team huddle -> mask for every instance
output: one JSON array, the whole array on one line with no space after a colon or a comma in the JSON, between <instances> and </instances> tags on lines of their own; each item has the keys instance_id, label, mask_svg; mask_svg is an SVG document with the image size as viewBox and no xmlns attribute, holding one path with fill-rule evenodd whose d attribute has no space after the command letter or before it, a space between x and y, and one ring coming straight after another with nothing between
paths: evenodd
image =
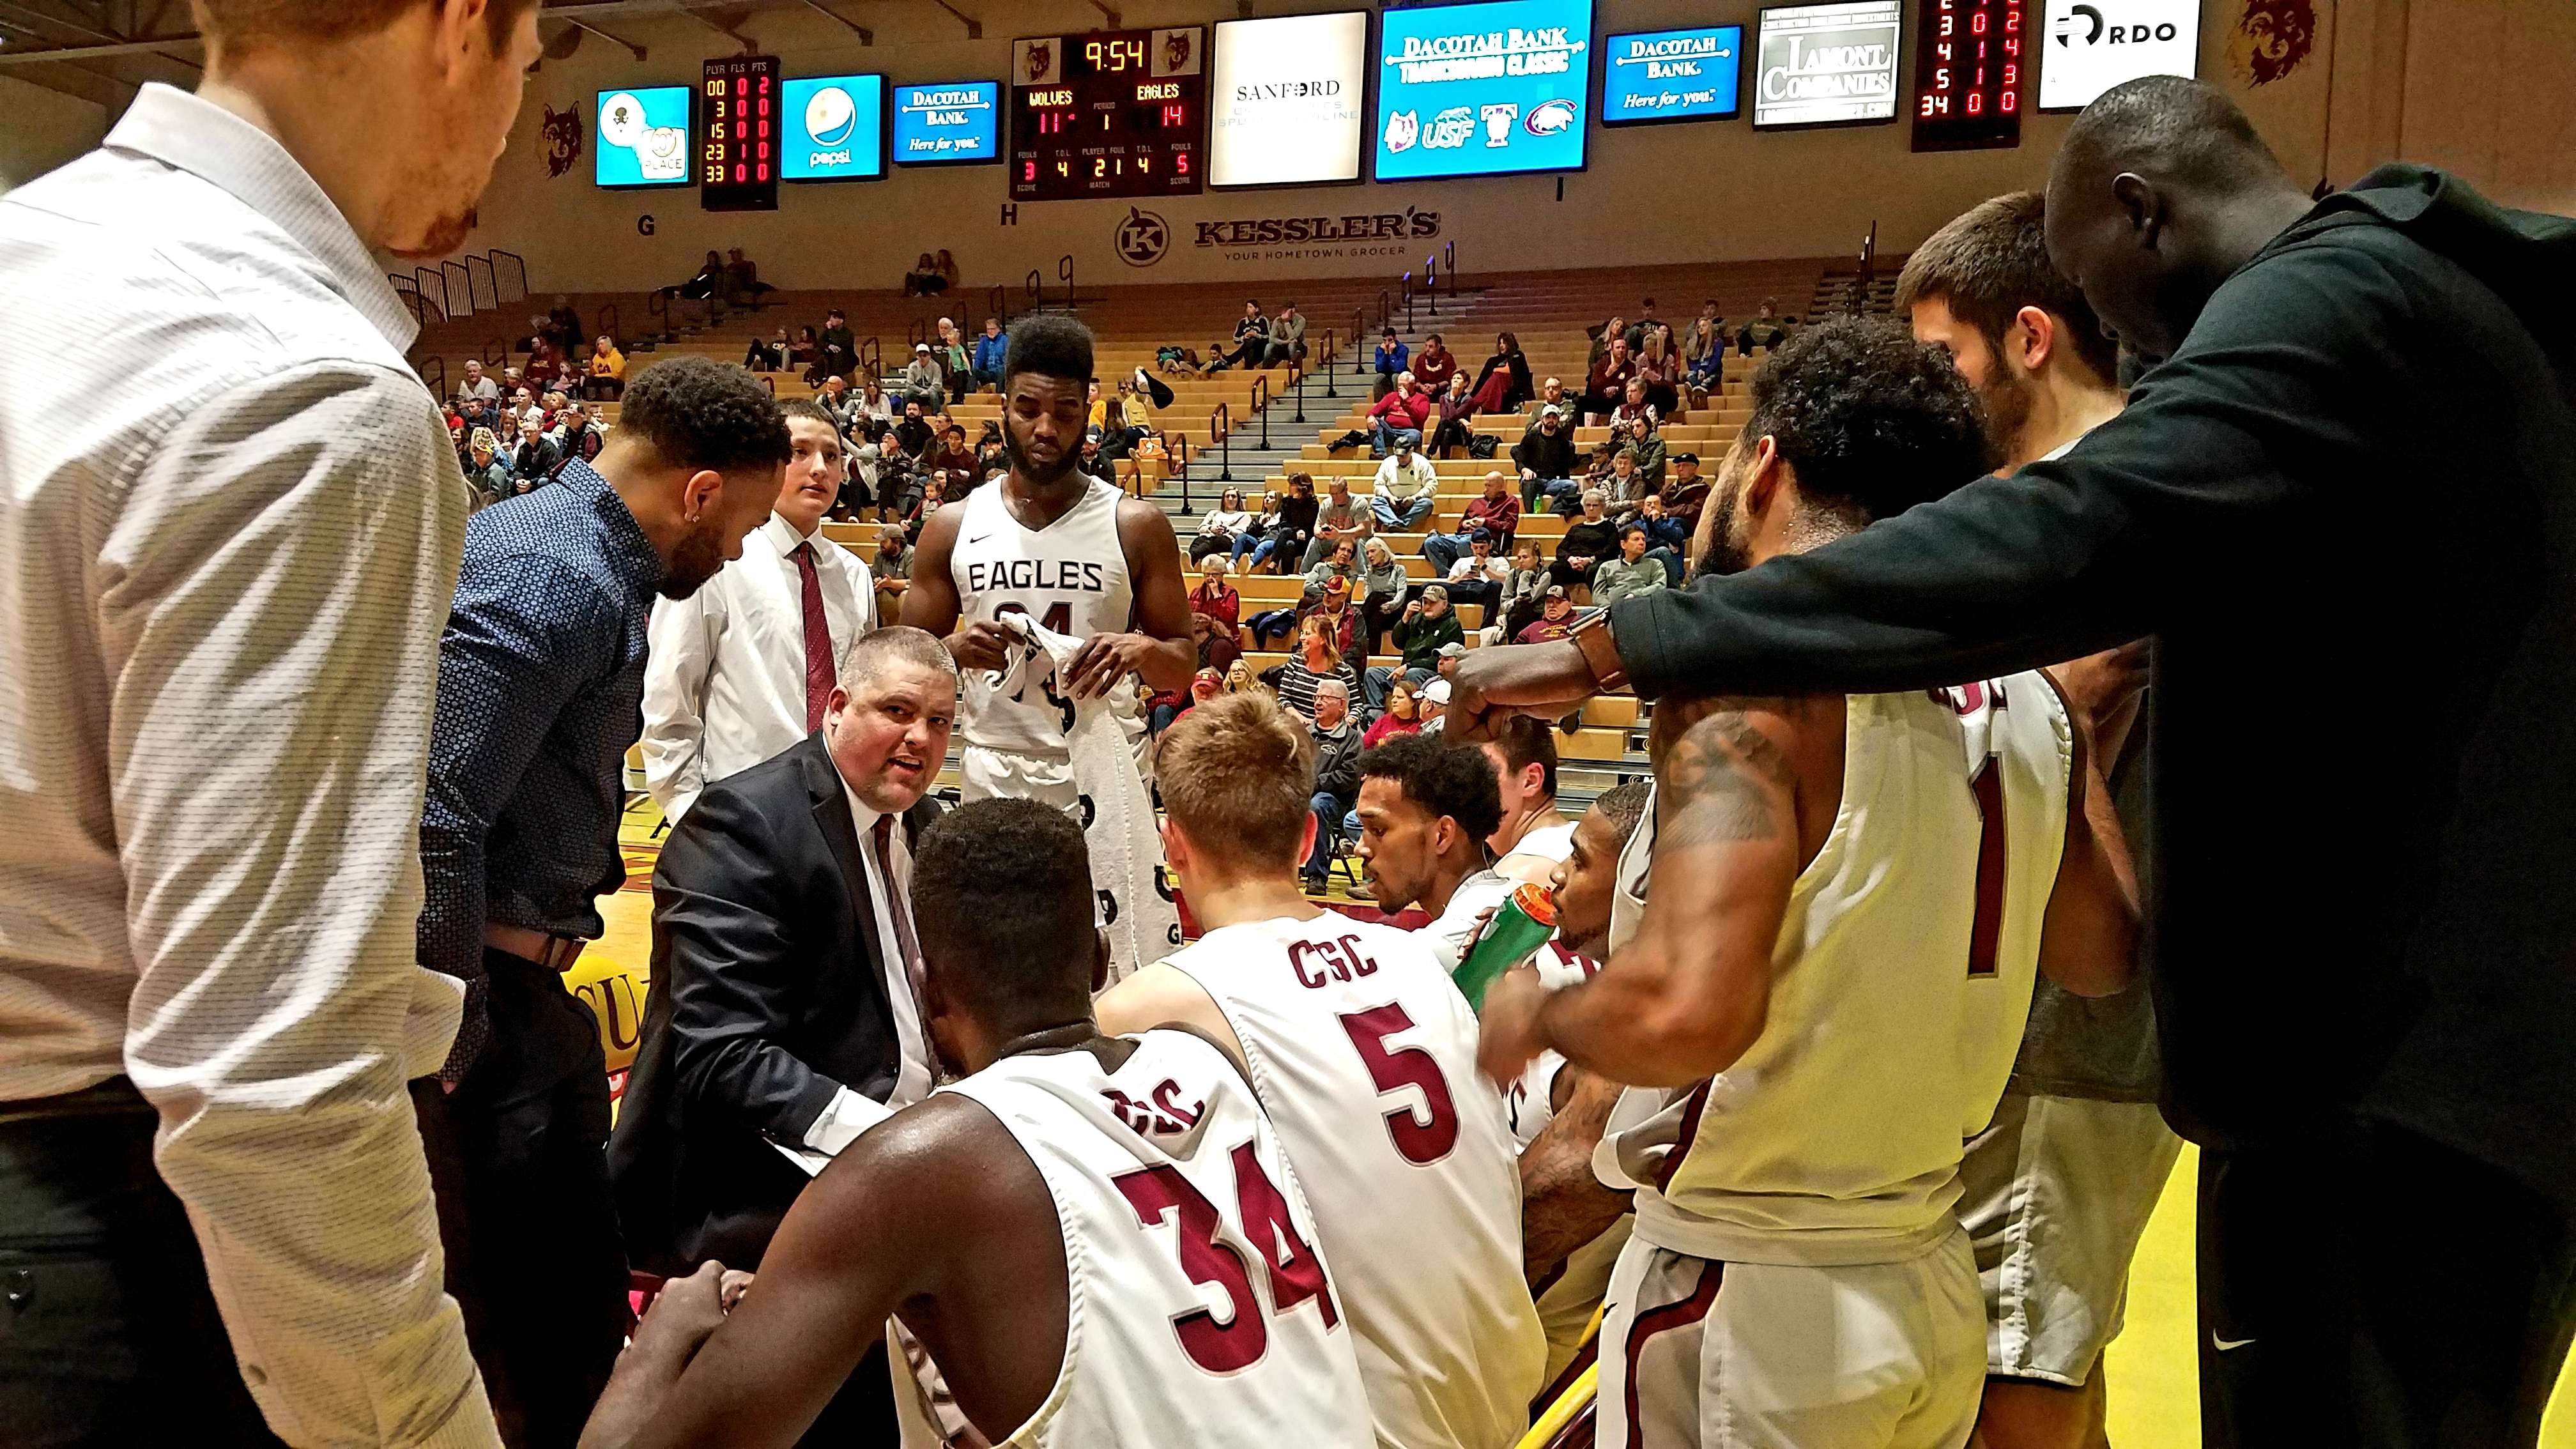
<instances>
[{"instance_id":1,"label":"team huddle","mask_svg":"<svg viewBox=\"0 0 2576 1449\"><path fill-rule=\"evenodd\" d=\"M1087 338L1044 367L1049 328L1033 328L1037 360L1009 380L1016 470L929 534L905 620L943 637L962 669L967 802L920 833L912 873L921 1016L944 1086L855 1139L796 1200L750 1281L715 1264L669 1285L638 1331L584 1437L593 1446L793 1443L882 1338L893 1338L902 1417L942 1443L1511 1446L1597 1321L1598 1443L1949 1446L2022 1441L2008 1387L2037 1381L2075 1406L2113 1329L2130 1236L2109 1273L2033 1261L2014 1202L2094 1186L2028 1180L2036 1125L2000 1142L2006 1190L1969 1194L2040 989L2109 997L2133 981L2138 890L2107 780L2135 714L2139 674L2125 655L1924 692L1821 698L1665 697L1651 720L1653 777L1606 793L1571 827L1529 834L1511 856L1553 888L1555 941L1470 1005L1454 939L1323 910L1300 886L1316 834L1314 736L1264 694L1205 700L1146 746L1127 681L1187 671L1175 548L1153 511L1064 470L1050 398L1078 396ZM2119 398L2082 297L2047 273L2035 196L1989 202L1929 242L1902 286L1916 328L1854 318L1816 325L1768 358L1696 541L1700 571L1723 574L1819 546L1992 470L2065 448ZM1112 962L1079 739L1094 716L1160 792L1158 864L1201 932L1160 959ZM1428 735L1372 751L1369 787L1449 826L1490 830L1499 754ZM2153 1193L2172 1154L2152 1142L2124 1166ZM1066 657L1041 659L1051 634L1085 640Z\"/></svg>"}]
</instances>

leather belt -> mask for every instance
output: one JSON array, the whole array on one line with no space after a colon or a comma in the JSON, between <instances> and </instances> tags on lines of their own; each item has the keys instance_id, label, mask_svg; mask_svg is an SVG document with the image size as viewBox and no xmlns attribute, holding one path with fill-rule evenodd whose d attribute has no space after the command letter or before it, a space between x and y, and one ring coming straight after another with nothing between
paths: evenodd
<instances>
[{"instance_id":1,"label":"leather belt","mask_svg":"<svg viewBox=\"0 0 2576 1449\"><path fill-rule=\"evenodd\" d=\"M560 972L568 971L577 960L587 943L578 939L555 936L532 928L488 922L483 933L486 946Z\"/></svg>"}]
</instances>

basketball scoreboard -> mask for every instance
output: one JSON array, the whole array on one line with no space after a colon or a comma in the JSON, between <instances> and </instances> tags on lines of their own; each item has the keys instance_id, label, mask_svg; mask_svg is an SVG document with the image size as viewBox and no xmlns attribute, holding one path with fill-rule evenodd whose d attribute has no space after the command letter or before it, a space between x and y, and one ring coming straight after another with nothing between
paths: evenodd
<instances>
[{"instance_id":1,"label":"basketball scoreboard","mask_svg":"<svg viewBox=\"0 0 2576 1449\"><path fill-rule=\"evenodd\" d=\"M2019 145L2027 73L2025 0L1922 0L1917 42L1912 149L1917 152L2015 147Z\"/></svg>"},{"instance_id":2,"label":"basketball scoreboard","mask_svg":"<svg viewBox=\"0 0 2576 1449\"><path fill-rule=\"evenodd\" d=\"M777 210L780 169L778 100L779 60L772 56L737 56L704 61L702 82L700 164L701 206L708 211Z\"/></svg>"},{"instance_id":3,"label":"basketball scoreboard","mask_svg":"<svg viewBox=\"0 0 2576 1449\"><path fill-rule=\"evenodd\" d=\"M1013 45L1009 196L1015 200L1146 197L1201 193L1206 119L1204 29L1187 27L1019 39Z\"/></svg>"}]
</instances>

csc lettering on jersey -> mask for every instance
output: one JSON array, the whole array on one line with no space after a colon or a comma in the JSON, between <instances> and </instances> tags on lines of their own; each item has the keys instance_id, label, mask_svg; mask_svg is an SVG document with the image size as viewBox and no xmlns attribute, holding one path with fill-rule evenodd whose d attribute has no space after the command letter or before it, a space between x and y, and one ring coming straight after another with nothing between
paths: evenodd
<instances>
[{"instance_id":1,"label":"csc lettering on jersey","mask_svg":"<svg viewBox=\"0 0 2576 1449\"><path fill-rule=\"evenodd\" d=\"M1095 561L1031 559L972 560L966 564L969 589L977 593L989 590L1053 590L1092 593L1107 592L1102 563Z\"/></svg>"},{"instance_id":2,"label":"csc lettering on jersey","mask_svg":"<svg viewBox=\"0 0 2576 1449\"><path fill-rule=\"evenodd\" d=\"M1292 970L1301 984L1310 989L1321 989L1334 980L1346 982L1373 974L1378 970L1378 963L1364 953L1357 936L1345 934L1334 941L1313 942L1299 941L1290 943L1287 954ZM1316 958L1313 970L1309 965L1309 956Z\"/></svg>"}]
</instances>

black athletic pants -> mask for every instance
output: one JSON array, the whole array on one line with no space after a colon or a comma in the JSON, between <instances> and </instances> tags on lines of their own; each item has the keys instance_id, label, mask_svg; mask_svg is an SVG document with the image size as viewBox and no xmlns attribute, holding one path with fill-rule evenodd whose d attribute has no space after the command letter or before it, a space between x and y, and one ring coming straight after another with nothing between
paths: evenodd
<instances>
[{"instance_id":1,"label":"black athletic pants","mask_svg":"<svg viewBox=\"0 0 2576 1449\"><path fill-rule=\"evenodd\" d=\"M434 1083L416 1084L414 1094L438 1199L449 1289L463 1309L469 1339L507 1442L515 1449L572 1449L618 1355L627 1325L629 1276L604 1159L611 1110L596 1019L587 1005L564 989L558 972L500 951L485 950L491 1036L454 1094L439 1092Z\"/></svg>"},{"instance_id":2,"label":"black athletic pants","mask_svg":"<svg viewBox=\"0 0 2576 1449\"><path fill-rule=\"evenodd\" d=\"M2363 1123L2296 1150L2204 1154L2201 1162L2198 1252L2203 1443L2213 1449L2335 1446L2339 1449L2509 1449L2532 1446L2576 1323L2576 1238L2569 1208L2497 1169L2399 1127Z\"/></svg>"},{"instance_id":3,"label":"black athletic pants","mask_svg":"<svg viewBox=\"0 0 2576 1449\"><path fill-rule=\"evenodd\" d=\"M204 1446L208 1449L281 1449L243 1385L183 1208L151 1164L156 1114L126 1079L119 1077L80 1092L43 1100L0 1103L0 1441L16 1449L134 1449L138 1446Z\"/></svg>"}]
</instances>

